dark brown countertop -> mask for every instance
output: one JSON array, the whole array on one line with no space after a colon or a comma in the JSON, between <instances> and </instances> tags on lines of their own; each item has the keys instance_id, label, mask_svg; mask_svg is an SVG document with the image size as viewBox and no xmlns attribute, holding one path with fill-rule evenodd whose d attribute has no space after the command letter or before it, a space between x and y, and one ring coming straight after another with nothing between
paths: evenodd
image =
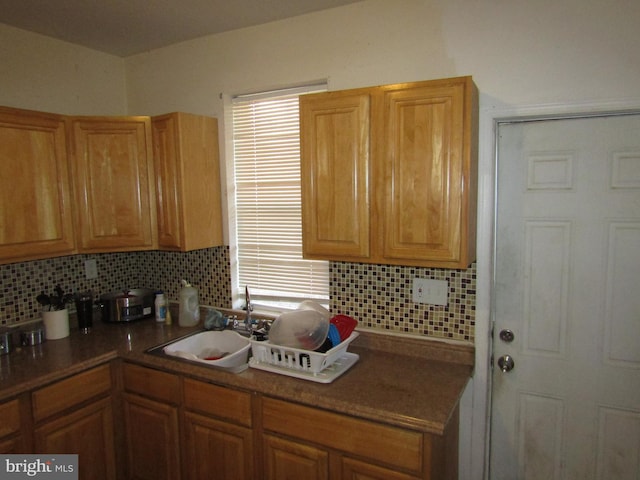
<instances>
[{"instance_id":1,"label":"dark brown countertop","mask_svg":"<svg viewBox=\"0 0 640 480\"><path fill-rule=\"evenodd\" d=\"M263 394L376 421L380 421L437 434L442 433L457 405L472 372L473 358L473 347L454 345L442 342L410 337L400 337L364 331L349 347L349 351L360 355L359 361L347 372L330 384L322 384L249 368L238 374L145 353L147 349L192 332L199 328L182 328L177 325L164 326L151 319L128 324L107 324L95 322L91 334L84 335L74 328L68 338L47 341L37 346L16 348L11 354L0 357L0 401L7 399L116 358L230 387Z\"/></svg>"}]
</instances>

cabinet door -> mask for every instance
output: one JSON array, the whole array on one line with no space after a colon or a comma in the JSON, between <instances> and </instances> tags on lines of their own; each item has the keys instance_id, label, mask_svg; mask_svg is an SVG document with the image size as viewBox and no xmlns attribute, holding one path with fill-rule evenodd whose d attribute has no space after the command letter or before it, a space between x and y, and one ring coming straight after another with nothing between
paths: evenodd
<instances>
[{"instance_id":1,"label":"cabinet door","mask_svg":"<svg viewBox=\"0 0 640 480\"><path fill-rule=\"evenodd\" d=\"M108 118L76 117L71 119L72 143L72 165L77 207L76 221L79 237L79 251L84 252L103 252L145 250L157 247L155 192L153 177L150 119L146 117L120 117Z\"/></svg>"},{"instance_id":2,"label":"cabinet door","mask_svg":"<svg viewBox=\"0 0 640 480\"><path fill-rule=\"evenodd\" d=\"M180 480L179 430L177 408L163 403L157 402L135 395L124 393L124 417L126 437L126 457L128 478L133 479L156 480L160 479L173 480Z\"/></svg>"},{"instance_id":3,"label":"cabinet door","mask_svg":"<svg viewBox=\"0 0 640 480\"><path fill-rule=\"evenodd\" d=\"M0 220L0 264L70 254L74 252L75 248L70 197L70 186L65 135L65 126L63 118L56 115L5 108L0 108Z\"/></svg>"},{"instance_id":4,"label":"cabinet door","mask_svg":"<svg viewBox=\"0 0 640 480\"><path fill-rule=\"evenodd\" d=\"M0 439L0 454L24 454L22 447L23 442L22 438L19 436L14 438L4 439Z\"/></svg>"},{"instance_id":5,"label":"cabinet door","mask_svg":"<svg viewBox=\"0 0 640 480\"><path fill-rule=\"evenodd\" d=\"M342 459L341 466L341 480L418 480L421 478L395 471L385 468L360 461L348 457Z\"/></svg>"},{"instance_id":6,"label":"cabinet door","mask_svg":"<svg viewBox=\"0 0 640 480\"><path fill-rule=\"evenodd\" d=\"M434 267L465 268L475 259L475 164L471 167L471 125L473 86L469 78L383 87L383 96L376 110L377 125L375 174L379 204L381 213L377 229L381 263L404 263Z\"/></svg>"},{"instance_id":7,"label":"cabinet door","mask_svg":"<svg viewBox=\"0 0 640 480\"><path fill-rule=\"evenodd\" d=\"M185 449L185 465L188 478L195 480L201 479L230 480L249 480L253 478L253 462L252 433L250 429L189 412L186 412L184 417Z\"/></svg>"},{"instance_id":8,"label":"cabinet door","mask_svg":"<svg viewBox=\"0 0 640 480\"><path fill-rule=\"evenodd\" d=\"M329 455L327 451L311 446L269 435L264 435L264 446L265 468L264 476L265 480L299 479L312 480L327 480L329 476Z\"/></svg>"},{"instance_id":9,"label":"cabinet door","mask_svg":"<svg viewBox=\"0 0 640 480\"><path fill-rule=\"evenodd\" d=\"M59 453L78 454L79 468L79 478L88 479L116 479L113 422L111 400L107 398L88 405L55 420L46 423L35 429L35 453Z\"/></svg>"},{"instance_id":10,"label":"cabinet door","mask_svg":"<svg viewBox=\"0 0 640 480\"><path fill-rule=\"evenodd\" d=\"M32 413L35 421L39 422L97 397L109 395L112 388L110 364L104 364L67 378L45 387L39 389L31 393Z\"/></svg>"},{"instance_id":11,"label":"cabinet door","mask_svg":"<svg viewBox=\"0 0 640 480\"><path fill-rule=\"evenodd\" d=\"M157 196L158 226L158 241L160 249L186 251L222 245L222 220L217 119L181 113L173 113L152 118L153 143Z\"/></svg>"},{"instance_id":12,"label":"cabinet door","mask_svg":"<svg viewBox=\"0 0 640 480\"><path fill-rule=\"evenodd\" d=\"M21 433L22 425L20 400L15 399L0 404L0 417L2 421L0 424L0 453L6 454L17 453L26 453L25 448L25 439Z\"/></svg>"},{"instance_id":13,"label":"cabinet door","mask_svg":"<svg viewBox=\"0 0 640 480\"><path fill-rule=\"evenodd\" d=\"M324 447L328 450L337 451L360 458L369 458L372 462L418 473L424 470L423 460L425 445L425 437L422 433L397 427L364 420L340 414L270 398L264 397L262 401L262 418L264 430Z\"/></svg>"},{"instance_id":14,"label":"cabinet door","mask_svg":"<svg viewBox=\"0 0 640 480\"><path fill-rule=\"evenodd\" d=\"M304 256L309 258L346 260L350 259L356 261L368 258L370 254L370 199L369 178L370 142L370 96L369 91L335 92L304 96L300 99L301 122L301 169L303 248Z\"/></svg>"}]
</instances>

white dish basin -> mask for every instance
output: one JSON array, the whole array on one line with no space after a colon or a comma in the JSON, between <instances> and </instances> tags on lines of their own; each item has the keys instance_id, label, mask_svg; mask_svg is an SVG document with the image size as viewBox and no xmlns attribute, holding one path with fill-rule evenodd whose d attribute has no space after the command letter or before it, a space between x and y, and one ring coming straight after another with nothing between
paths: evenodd
<instances>
[{"instance_id":1,"label":"white dish basin","mask_svg":"<svg viewBox=\"0 0 640 480\"><path fill-rule=\"evenodd\" d=\"M165 354L174 356L212 366L236 369L248 366L248 362L251 344L248 339L233 331L226 330L224 331L204 331L173 342L163 348Z\"/></svg>"}]
</instances>

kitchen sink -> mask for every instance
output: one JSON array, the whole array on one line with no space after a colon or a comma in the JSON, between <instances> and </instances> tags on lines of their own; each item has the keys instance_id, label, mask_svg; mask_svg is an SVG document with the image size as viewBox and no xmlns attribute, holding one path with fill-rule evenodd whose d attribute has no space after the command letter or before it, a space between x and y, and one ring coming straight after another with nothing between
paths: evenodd
<instances>
[{"instance_id":1,"label":"kitchen sink","mask_svg":"<svg viewBox=\"0 0 640 480\"><path fill-rule=\"evenodd\" d=\"M220 331L198 331L179 338L148 349L146 353L154 355L223 370L238 373L247 370L251 344L249 339L232 330L224 330Z\"/></svg>"}]
</instances>

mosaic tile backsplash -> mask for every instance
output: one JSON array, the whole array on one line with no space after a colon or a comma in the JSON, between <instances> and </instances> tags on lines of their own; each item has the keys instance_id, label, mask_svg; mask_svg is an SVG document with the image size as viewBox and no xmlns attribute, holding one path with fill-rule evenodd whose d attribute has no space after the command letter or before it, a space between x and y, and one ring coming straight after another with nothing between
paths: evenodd
<instances>
[{"instance_id":1,"label":"mosaic tile backsplash","mask_svg":"<svg viewBox=\"0 0 640 480\"><path fill-rule=\"evenodd\" d=\"M92 289L96 296L126 288L146 287L163 290L171 300L177 300L181 286L180 279L185 278L198 287L201 305L230 308L232 304L229 247L218 247L185 253L160 251L91 255L77 255L0 266L0 326L12 326L39 319L41 309L34 298L43 290L50 294L58 283L66 291L81 291ZM476 272L475 264L465 270L429 269L424 268L330 262L330 308L332 312L350 315L357 319L363 327L397 333L457 340L469 343L474 343ZM415 277L449 281L449 304L445 306L415 304L412 300L412 284ZM99 278L90 281L85 278L84 262L88 259L96 259Z\"/></svg>"},{"instance_id":2,"label":"mosaic tile backsplash","mask_svg":"<svg viewBox=\"0 0 640 480\"><path fill-rule=\"evenodd\" d=\"M330 285L331 295L330 308L332 312L346 314L358 319L360 325L367 328L382 329L397 333L444 338L474 343L476 292L476 267L475 263L465 270L433 269L414 267L344 263L332 262L330 266ZM413 303L413 281L415 277L449 281L448 306Z\"/></svg>"},{"instance_id":3,"label":"mosaic tile backsplash","mask_svg":"<svg viewBox=\"0 0 640 480\"><path fill-rule=\"evenodd\" d=\"M41 307L36 301L36 296L42 291L51 294L58 283L66 293L92 289L96 298L103 294L130 288L145 287L164 290L169 299L177 300L183 277L198 287L201 304L227 307L231 305L231 297L229 252L226 246L184 253L160 251L67 256L50 259L4 265L0 265L0 326L12 326L40 318ZM89 280L85 278L84 262L88 259L95 259L97 263L98 279Z\"/></svg>"}]
</instances>

